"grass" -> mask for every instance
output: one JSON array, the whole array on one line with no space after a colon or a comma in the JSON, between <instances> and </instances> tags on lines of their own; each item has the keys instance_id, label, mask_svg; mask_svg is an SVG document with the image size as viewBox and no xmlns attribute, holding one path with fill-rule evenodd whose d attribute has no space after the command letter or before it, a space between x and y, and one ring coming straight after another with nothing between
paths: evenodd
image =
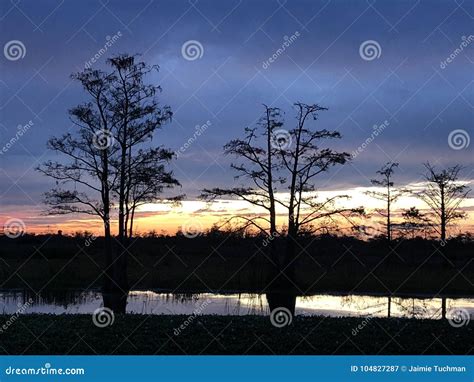
<instances>
[{"instance_id":1,"label":"grass","mask_svg":"<svg viewBox=\"0 0 474 382\"><path fill-rule=\"evenodd\" d=\"M101 329L94 325L90 315L20 315L15 322L0 334L0 354L7 354L214 354L402 354L474 354L474 325L453 328L446 320L425 320L388 318L374 318L370 319L350 318L294 317L292 325L279 329L272 326L268 317L256 316L194 316L190 321L188 316L116 315L113 325ZM175 330L187 320L191 322L177 336ZM5 323L10 317L0 315L0 323ZM360 325L361 329L354 336L354 330Z\"/></svg>"}]
</instances>

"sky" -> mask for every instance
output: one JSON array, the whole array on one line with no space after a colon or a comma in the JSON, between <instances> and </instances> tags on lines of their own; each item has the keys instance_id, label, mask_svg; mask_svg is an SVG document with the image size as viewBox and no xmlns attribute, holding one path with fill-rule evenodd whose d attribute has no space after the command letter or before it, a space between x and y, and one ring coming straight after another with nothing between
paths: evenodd
<instances>
[{"instance_id":1,"label":"sky","mask_svg":"<svg viewBox=\"0 0 474 382\"><path fill-rule=\"evenodd\" d=\"M34 169L47 159L60 159L46 149L47 138L74 131L66 110L86 100L82 88L69 77L87 65L104 70L108 56L120 53L140 54L145 63L160 65L160 71L147 79L161 86L160 102L173 108L173 121L156 134L154 141L181 153L172 166L187 198L181 207L171 210L169 206L150 205L145 207L137 221L141 230L173 231L186 222L196 223L196 215L206 226L219 217L219 211L229 214L247 208L235 202L223 202L203 214L204 206L195 200L204 187L237 185L229 166L233 159L223 154L222 146L232 138L239 137L246 126L252 126L262 113L262 103L283 109L288 129L294 124L293 102L317 103L330 109L319 116L318 127L340 131L343 137L333 147L353 154L369 138L369 143L359 150L350 164L333 169L318 180L318 189L327 192L351 192L357 201L374 206L363 194L376 170L389 160L401 163L395 179L400 186L419 182L423 171L422 163L428 161L441 167L456 164L464 165L463 178L469 181L474 178L472 131L474 112L474 88L472 66L474 62L474 3L467 1L263 1L165 1L149 0L123 1L4 0L0 5L0 108L0 223L13 218L22 219L29 232L63 229L71 231L97 227L97 222L80 216L44 216L43 193L55 184ZM185 147L199 125L206 131ZM374 126L382 126L382 132L373 139ZM474 210L474 202L466 203L467 210Z\"/></svg>"}]
</instances>

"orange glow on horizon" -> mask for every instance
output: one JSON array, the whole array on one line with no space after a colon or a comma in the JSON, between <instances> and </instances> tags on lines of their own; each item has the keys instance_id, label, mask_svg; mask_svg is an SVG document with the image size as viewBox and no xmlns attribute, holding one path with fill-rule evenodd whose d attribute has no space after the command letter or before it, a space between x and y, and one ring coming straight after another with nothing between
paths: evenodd
<instances>
[{"instance_id":1,"label":"orange glow on horizon","mask_svg":"<svg viewBox=\"0 0 474 382\"><path fill-rule=\"evenodd\" d=\"M141 207L135 219L134 230L135 234L142 234L154 231L158 234L168 234L172 235L184 227L191 226L202 231L209 229L214 224L220 224L234 216L265 216L265 211L240 200L218 200L211 203L195 200L183 201L178 207L167 204L148 204ZM100 219L84 215L67 215L45 216L39 208L35 209L15 209L4 214L2 218L2 226L9 218L18 218L24 222L28 233L56 233L59 229L65 234L70 234L87 231L97 235L103 235L103 225ZM339 201L337 205L352 208L363 206L368 212L384 207L384 203L365 195L366 190L372 190L376 188L359 187L341 191L324 191L318 192L318 197L322 199L337 195L349 195L351 199ZM457 232L474 232L474 199L468 199L463 202L462 207L468 214L467 218L458 222ZM396 224L402 209L406 209L414 205L421 210L426 209L420 200L410 196L401 198L394 204L394 220ZM277 219L280 226L285 224L285 211L281 206L277 211ZM369 224L374 223L374 219L360 219L361 224ZM116 219L112 218L112 228L115 229ZM285 197L284 193L277 196L282 201Z\"/></svg>"}]
</instances>

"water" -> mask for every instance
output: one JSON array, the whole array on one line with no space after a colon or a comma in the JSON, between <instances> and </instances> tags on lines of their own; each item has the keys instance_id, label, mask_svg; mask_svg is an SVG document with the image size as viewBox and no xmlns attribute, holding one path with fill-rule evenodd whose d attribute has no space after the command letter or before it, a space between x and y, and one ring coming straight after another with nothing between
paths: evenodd
<instances>
[{"instance_id":1,"label":"water","mask_svg":"<svg viewBox=\"0 0 474 382\"><path fill-rule=\"evenodd\" d=\"M127 313L144 314L181 314L185 315L198 314L237 315L265 315L269 313L265 296L256 294L213 294L209 293L189 294L175 294L152 291L131 291L128 296ZM73 314L89 314L103 305L102 294L98 291L50 291L37 295L19 290L0 291L0 313L7 314L22 313ZM318 295L298 297L296 301L296 315L316 315L333 317L362 316L386 317L388 313L389 298L385 296L351 295L339 295L322 294ZM430 318L437 319L441 318L441 298L392 297L390 303L391 317ZM468 310L474 316L474 298L446 298L447 310L454 308L462 308Z\"/></svg>"}]
</instances>

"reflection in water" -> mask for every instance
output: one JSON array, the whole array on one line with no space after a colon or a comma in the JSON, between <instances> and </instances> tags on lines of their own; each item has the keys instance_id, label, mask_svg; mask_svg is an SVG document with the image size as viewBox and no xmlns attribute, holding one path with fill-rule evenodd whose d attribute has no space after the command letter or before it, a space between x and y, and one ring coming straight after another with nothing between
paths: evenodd
<instances>
[{"instance_id":1,"label":"reflection in water","mask_svg":"<svg viewBox=\"0 0 474 382\"><path fill-rule=\"evenodd\" d=\"M342 295L329 295L301 296L296 299L296 315L318 315L335 317L346 316L356 316L430 318L438 319L442 317L442 298L414 298L378 296ZM264 295L254 294L213 294L209 293L191 294L175 294L150 291L131 291L128 296L126 309L126 313L145 314L180 314L189 315L194 313L200 314L235 315L263 315L268 314L268 305ZM39 295L32 294L26 291L12 290L0 291L0 313L7 314L13 314L28 301L32 299L32 303L27 306L24 313L73 314L89 314L103 305L103 295L98 291L53 291L43 292ZM474 315L474 299L463 298L457 299L446 298L447 309L458 308L464 308Z\"/></svg>"}]
</instances>

